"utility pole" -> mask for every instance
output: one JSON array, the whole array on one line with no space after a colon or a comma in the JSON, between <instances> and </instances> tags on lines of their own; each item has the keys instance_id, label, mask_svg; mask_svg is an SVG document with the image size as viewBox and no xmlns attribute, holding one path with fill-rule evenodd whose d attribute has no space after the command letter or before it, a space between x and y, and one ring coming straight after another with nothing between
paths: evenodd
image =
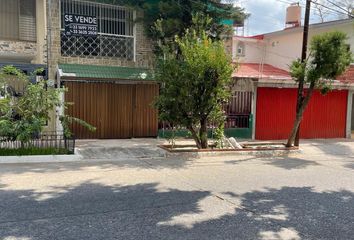
<instances>
[{"instance_id":1,"label":"utility pole","mask_svg":"<svg viewBox=\"0 0 354 240\"><path fill-rule=\"evenodd\" d=\"M308 36L309 28L310 10L311 4L311 0L306 0L305 18L304 22L303 37L302 48L301 61L305 63L307 55ZM296 114L299 114L299 110L304 98L304 92L303 94L305 79L301 78L298 84L297 105L296 110ZM295 146L299 146L300 130L300 125L299 125L296 136L294 144Z\"/></svg>"}]
</instances>

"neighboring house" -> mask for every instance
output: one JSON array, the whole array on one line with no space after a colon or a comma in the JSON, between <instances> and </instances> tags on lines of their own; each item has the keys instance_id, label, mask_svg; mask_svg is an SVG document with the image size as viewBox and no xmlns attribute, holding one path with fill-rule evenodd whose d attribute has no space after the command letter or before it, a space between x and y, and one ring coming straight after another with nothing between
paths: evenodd
<instances>
[{"instance_id":1,"label":"neighboring house","mask_svg":"<svg viewBox=\"0 0 354 240\"><path fill-rule=\"evenodd\" d=\"M234 72L233 77L237 85L250 85L247 91L252 93L252 114L255 120L253 126L253 138L262 140L283 139L287 138L292 127L295 114L297 84L292 80L288 72L290 63L301 56L303 28L299 26L275 32L249 37L235 36L233 43L233 59L240 63L239 68ZM353 101L354 81L354 65L351 65L345 74L334 81L333 86L334 90L325 96L315 92L305 113L300 132L302 138L339 138L350 137L354 127ZM310 25L309 32L309 43L313 36L326 32L337 30L348 34L348 45L354 54L354 19L347 19Z\"/></svg>"},{"instance_id":2,"label":"neighboring house","mask_svg":"<svg viewBox=\"0 0 354 240\"><path fill-rule=\"evenodd\" d=\"M69 90L64 97L64 101L75 103L67 109L69 114L84 120L96 127L97 131L91 132L77 124L73 124L72 129L77 138L115 138L148 137L157 136L158 125L157 112L151 105L154 98L158 93L158 85L153 81L153 77L149 70L152 66L153 60L152 44L144 34L143 25L135 22L141 13L129 8L112 4L106 4L93 1L65 0L47 0L48 32L48 42L50 47L48 53L49 79L55 79L56 85L65 87ZM57 131L61 126L57 120Z\"/></svg>"},{"instance_id":3,"label":"neighboring house","mask_svg":"<svg viewBox=\"0 0 354 240\"><path fill-rule=\"evenodd\" d=\"M46 68L47 57L46 56L46 33L45 0L0 0L0 67L7 65L12 65L24 71L25 73L30 74L38 68Z\"/></svg>"},{"instance_id":4,"label":"neighboring house","mask_svg":"<svg viewBox=\"0 0 354 240\"><path fill-rule=\"evenodd\" d=\"M69 105L67 112L71 115L86 121L97 128L97 132L90 132L79 125L73 124L72 129L77 138L120 138L157 136L158 130L157 111L150 105L158 94L158 86L154 81L150 70L153 64L153 54L151 41L144 35L144 30L142 24L135 21L143 14L135 10L114 4L106 4L111 1L101 1L61 0L0 0L0 67L4 65L13 65L21 69L29 74L39 67L47 68L49 86L54 87L65 87L69 90L62 96L64 101L74 105ZM61 131L62 129L57 113L61 114L65 109L58 109L52 113L46 131Z\"/></svg>"}]
</instances>

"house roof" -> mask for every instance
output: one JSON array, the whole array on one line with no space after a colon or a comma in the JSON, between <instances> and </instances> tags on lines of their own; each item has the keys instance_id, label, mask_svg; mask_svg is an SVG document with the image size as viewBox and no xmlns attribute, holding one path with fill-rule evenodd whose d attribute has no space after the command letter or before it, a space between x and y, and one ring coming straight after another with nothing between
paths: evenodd
<instances>
[{"instance_id":1,"label":"house roof","mask_svg":"<svg viewBox=\"0 0 354 240\"><path fill-rule=\"evenodd\" d=\"M262 40L264 39L264 35L260 35L248 36L236 36L238 35L234 36L233 38L238 39L249 39L258 40Z\"/></svg>"},{"instance_id":2,"label":"house roof","mask_svg":"<svg viewBox=\"0 0 354 240\"><path fill-rule=\"evenodd\" d=\"M241 63L237 69L236 69L232 75L232 77L239 78L261 79L268 80L292 80L290 73L286 71L273 66L268 64L263 64L262 68L262 65L258 63ZM336 79L338 82L346 84L354 84L354 64L352 64L343 74Z\"/></svg>"},{"instance_id":3,"label":"house roof","mask_svg":"<svg viewBox=\"0 0 354 240\"><path fill-rule=\"evenodd\" d=\"M352 19L339 19L341 20L326 21L328 22L310 24L309 27L311 29L315 29L325 27L333 27L344 24L350 24L354 23L354 20ZM263 34L264 37L274 35L279 35L291 33L296 32L302 32L303 30L303 26L299 26L299 27L288 28L281 30L267 33Z\"/></svg>"},{"instance_id":4,"label":"house roof","mask_svg":"<svg viewBox=\"0 0 354 240\"><path fill-rule=\"evenodd\" d=\"M345 83L354 84L354 64L350 65L350 66L345 73L338 77L337 80L338 80Z\"/></svg>"},{"instance_id":5,"label":"house roof","mask_svg":"<svg viewBox=\"0 0 354 240\"><path fill-rule=\"evenodd\" d=\"M258 78L272 79L291 80L291 76L290 75L287 71L280 69L268 64L264 64L262 65L258 63L241 63L237 69L233 73L232 77L241 78L255 78L260 79Z\"/></svg>"},{"instance_id":6,"label":"house roof","mask_svg":"<svg viewBox=\"0 0 354 240\"><path fill-rule=\"evenodd\" d=\"M243 39L241 38L247 39L251 39L262 40L266 37L268 36L279 35L287 34L297 32L302 32L303 30L303 26L299 26L299 27L286 28L281 30L276 31L262 34L258 35L244 37L242 36L235 36L236 38ZM337 20L320 23L318 23L310 24L309 28L312 29L314 29L324 27L331 27L340 25L345 24L354 23L354 20L352 19L340 19L342 20Z\"/></svg>"},{"instance_id":7,"label":"house roof","mask_svg":"<svg viewBox=\"0 0 354 240\"><path fill-rule=\"evenodd\" d=\"M150 81L154 80L154 75L152 70L143 68L137 68L114 66L102 66L92 65L70 64L59 64L59 71L60 77L65 78L71 78L75 77L83 79L85 78L94 79L108 79L131 80L137 80Z\"/></svg>"}]
</instances>

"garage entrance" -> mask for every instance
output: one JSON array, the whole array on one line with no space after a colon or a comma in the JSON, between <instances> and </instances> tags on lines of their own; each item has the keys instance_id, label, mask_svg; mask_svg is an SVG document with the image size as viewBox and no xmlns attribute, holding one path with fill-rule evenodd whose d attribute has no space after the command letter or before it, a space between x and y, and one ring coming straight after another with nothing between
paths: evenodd
<instances>
[{"instance_id":1,"label":"garage entrance","mask_svg":"<svg viewBox=\"0 0 354 240\"><path fill-rule=\"evenodd\" d=\"M293 125L295 117L295 110L297 94L297 89L285 88L272 88L262 87L257 89L256 131L256 139L263 140L268 140L287 139ZM321 95L318 91L314 92L309 104L305 111L301 125L300 134L300 138L345 138L346 134L346 124L347 104L348 90L334 90L325 95Z\"/></svg>"},{"instance_id":2,"label":"garage entrance","mask_svg":"<svg viewBox=\"0 0 354 240\"><path fill-rule=\"evenodd\" d=\"M158 121L157 110L152 107L153 100L158 94L158 85L153 83L145 84L125 84L97 82L84 82L68 81L63 84L68 90L65 94L65 101L73 104L68 107L67 112L70 116L76 117L86 121L97 128L96 132L91 132L77 123L72 123L71 129L77 139L114 139L138 137L156 137L158 132Z\"/></svg>"}]
</instances>

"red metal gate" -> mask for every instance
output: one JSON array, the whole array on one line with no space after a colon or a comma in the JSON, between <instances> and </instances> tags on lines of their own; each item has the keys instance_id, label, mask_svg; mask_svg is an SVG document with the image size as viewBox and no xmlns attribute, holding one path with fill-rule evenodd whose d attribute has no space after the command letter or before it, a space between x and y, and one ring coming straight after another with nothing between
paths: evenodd
<instances>
[{"instance_id":1,"label":"red metal gate","mask_svg":"<svg viewBox=\"0 0 354 240\"><path fill-rule=\"evenodd\" d=\"M286 139L290 133L295 116L296 96L296 89L282 88L258 88L257 93L256 129L256 139L263 140L267 140ZM304 114L300 132L301 138L345 138L348 90L341 91L333 91L324 96L316 91L313 96Z\"/></svg>"}]
</instances>

